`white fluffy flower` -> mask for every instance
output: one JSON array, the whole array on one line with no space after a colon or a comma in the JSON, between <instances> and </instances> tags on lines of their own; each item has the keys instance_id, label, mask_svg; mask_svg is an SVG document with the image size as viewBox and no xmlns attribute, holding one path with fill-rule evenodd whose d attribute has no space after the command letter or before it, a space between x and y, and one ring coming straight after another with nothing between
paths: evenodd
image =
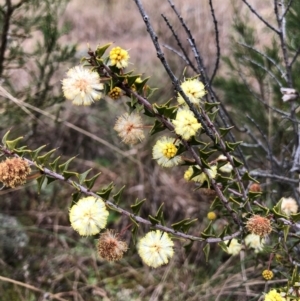
<instances>
[{"instance_id":1,"label":"white fluffy flower","mask_svg":"<svg viewBox=\"0 0 300 301\"><path fill-rule=\"evenodd\" d=\"M103 90L103 85L100 81L100 77L98 73L94 72L89 69L82 66L76 66L70 69L67 73L67 77L62 80L62 87L64 95L68 100L72 100L74 105L91 105L95 100L99 100L102 95L101 90Z\"/></svg>"}]
</instances>

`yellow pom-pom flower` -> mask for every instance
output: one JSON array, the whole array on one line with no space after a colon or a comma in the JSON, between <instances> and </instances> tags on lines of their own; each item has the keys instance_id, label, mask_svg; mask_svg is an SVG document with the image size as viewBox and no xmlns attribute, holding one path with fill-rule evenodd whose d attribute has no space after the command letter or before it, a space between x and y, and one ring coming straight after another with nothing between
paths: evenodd
<instances>
[{"instance_id":1,"label":"yellow pom-pom flower","mask_svg":"<svg viewBox=\"0 0 300 301\"><path fill-rule=\"evenodd\" d=\"M266 280L271 280L274 276L273 272L270 270L264 270L262 273L263 278Z\"/></svg>"},{"instance_id":2,"label":"yellow pom-pom flower","mask_svg":"<svg viewBox=\"0 0 300 301\"><path fill-rule=\"evenodd\" d=\"M183 139L188 140L197 133L198 130L202 127L200 123L199 124L196 118L195 119L194 113L187 108L183 108L185 109L179 109L177 113L176 118L175 120L172 120L173 126L174 124L176 134L180 135Z\"/></svg>"},{"instance_id":3,"label":"yellow pom-pom flower","mask_svg":"<svg viewBox=\"0 0 300 301\"><path fill-rule=\"evenodd\" d=\"M210 220L215 220L217 217L216 213L213 211L207 213L207 218Z\"/></svg>"},{"instance_id":4,"label":"yellow pom-pom flower","mask_svg":"<svg viewBox=\"0 0 300 301\"><path fill-rule=\"evenodd\" d=\"M182 90L193 104L199 104L202 97L206 94L205 87L203 83L197 79L188 79L182 83L181 86ZM183 98L179 92L178 95L177 100L179 104L185 104L185 102Z\"/></svg>"},{"instance_id":5,"label":"yellow pom-pom flower","mask_svg":"<svg viewBox=\"0 0 300 301\"><path fill-rule=\"evenodd\" d=\"M265 295L264 301L285 301L286 299L282 297L280 293L279 293L274 289L269 292L269 293Z\"/></svg>"},{"instance_id":6,"label":"yellow pom-pom flower","mask_svg":"<svg viewBox=\"0 0 300 301\"><path fill-rule=\"evenodd\" d=\"M79 200L70 210L69 215L70 220L72 228L78 232L81 236L85 236L94 235L100 232L101 229L104 229L107 223L107 220L109 213L106 208L104 201L100 198L96 198L92 196L88 196Z\"/></svg>"},{"instance_id":7,"label":"yellow pom-pom flower","mask_svg":"<svg viewBox=\"0 0 300 301\"><path fill-rule=\"evenodd\" d=\"M100 78L99 74L81 66L76 66L70 69L67 73L67 78L62 80L62 87L64 95L68 100L72 100L73 104L78 105L91 105L95 101L100 99L102 95L101 91L104 87L102 83L100 83Z\"/></svg>"},{"instance_id":8,"label":"yellow pom-pom flower","mask_svg":"<svg viewBox=\"0 0 300 301\"><path fill-rule=\"evenodd\" d=\"M153 159L157 160L158 164L164 167L172 167L182 163L182 161L181 156L176 156L177 151L178 149L177 147L179 142L174 143L174 138L167 137L163 137L157 141L153 148L152 155L153 155Z\"/></svg>"},{"instance_id":9,"label":"yellow pom-pom flower","mask_svg":"<svg viewBox=\"0 0 300 301\"><path fill-rule=\"evenodd\" d=\"M155 231L152 231L146 234L146 236L142 238L139 242L137 247L138 253L142 259L144 263L151 267L157 268L162 265L167 264L169 260L174 254L173 248L174 244L167 233L157 230Z\"/></svg>"},{"instance_id":10,"label":"yellow pom-pom flower","mask_svg":"<svg viewBox=\"0 0 300 301\"><path fill-rule=\"evenodd\" d=\"M122 95L122 91L119 87L115 87L109 91L108 96L113 99L115 100L119 99Z\"/></svg>"},{"instance_id":11,"label":"yellow pom-pom flower","mask_svg":"<svg viewBox=\"0 0 300 301\"><path fill-rule=\"evenodd\" d=\"M125 68L128 66L128 61L130 57L127 51L119 47L116 47L111 50L109 55L110 59L110 64L111 66L115 66L120 69Z\"/></svg>"}]
</instances>

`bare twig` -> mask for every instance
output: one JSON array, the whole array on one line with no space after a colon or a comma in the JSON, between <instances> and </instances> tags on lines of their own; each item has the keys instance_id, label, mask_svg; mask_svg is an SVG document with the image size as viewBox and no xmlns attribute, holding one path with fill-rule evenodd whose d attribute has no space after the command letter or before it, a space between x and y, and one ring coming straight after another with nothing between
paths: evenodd
<instances>
[{"instance_id":1,"label":"bare twig","mask_svg":"<svg viewBox=\"0 0 300 301\"><path fill-rule=\"evenodd\" d=\"M177 42L177 44L181 50L185 58L186 63L193 69L196 74L197 72L197 70L192 62L189 58L189 57L182 44L178 36L170 23L166 17L162 14L162 16L170 30L171 30L172 34Z\"/></svg>"},{"instance_id":2,"label":"bare twig","mask_svg":"<svg viewBox=\"0 0 300 301\"><path fill-rule=\"evenodd\" d=\"M273 26L269 23L260 15L258 13L248 2L247 0L242 0L248 7L254 15L255 15L269 28L276 33L279 34L279 31Z\"/></svg>"},{"instance_id":3,"label":"bare twig","mask_svg":"<svg viewBox=\"0 0 300 301\"><path fill-rule=\"evenodd\" d=\"M254 51L259 54L263 57L265 58L272 63L281 74L282 78L283 78L287 81L286 75L284 71L281 69L280 65L276 62L270 57L264 53L258 50L252 46L241 42L238 42L238 44Z\"/></svg>"},{"instance_id":4,"label":"bare twig","mask_svg":"<svg viewBox=\"0 0 300 301\"><path fill-rule=\"evenodd\" d=\"M158 229L184 239L188 239L194 241L203 241L209 243L217 243L223 241L229 240L240 235L241 235L241 230L239 230L230 235L227 235L223 237L217 238L212 237L205 239L204 238L190 235L184 233L159 224L153 225L150 221L143 218L139 216L133 214L123 209L111 201L107 200L105 202L108 207L121 214L135 220L137 223L141 223L149 226L153 228ZM66 179L65 177L60 174L53 171L45 167L44 168L38 167L41 173L49 177L50 177L74 187L83 194L99 198L97 194L91 191L87 188L81 185L77 182L70 179ZM4 153L7 156L9 156L20 157L1 145L0 144L0 152ZM35 162L23 157L23 160L27 161L28 165L35 166Z\"/></svg>"},{"instance_id":5,"label":"bare twig","mask_svg":"<svg viewBox=\"0 0 300 301\"><path fill-rule=\"evenodd\" d=\"M211 11L211 13L213 20L215 31L214 29L215 34L216 48L217 49L216 60L214 70L212 75L210 79L210 85L211 85L214 78L219 67L219 62L221 54L220 43L219 38L218 23L215 14L213 5L212 0L209 0L209 4Z\"/></svg>"}]
</instances>

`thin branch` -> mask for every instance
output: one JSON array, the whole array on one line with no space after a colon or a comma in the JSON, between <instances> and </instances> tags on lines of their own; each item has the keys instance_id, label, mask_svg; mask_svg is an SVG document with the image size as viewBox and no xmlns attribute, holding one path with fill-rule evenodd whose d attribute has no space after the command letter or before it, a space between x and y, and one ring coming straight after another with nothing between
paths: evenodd
<instances>
[{"instance_id":1,"label":"thin branch","mask_svg":"<svg viewBox=\"0 0 300 301\"><path fill-rule=\"evenodd\" d=\"M211 10L211 14L213 19L215 36L216 46L217 52L216 56L216 60L214 70L212 75L210 79L210 85L211 85L214 78L219 67L219 62L221 54L220 43L219 38L218 23L215 14L213 5L212 0L209 0L209 5Z\"/></svg>"},{"instance_id":2,"label":"thin branch","mask_svg":"<svg viewBox=\"0 0 300 301\"><path fill-rule=\"evenodd\" d=\"M190 64L188 58L184 56L185 55L181 53L172 47L168 45L164 44L162 44L162 46L174 53L183 60L186 64L190 66ZM194 71L196 70L194 69L193 69Z\"/></svg>"},{"instance_id":3,"label":"thin branch","mask_svg":"<svg viewBox=\"0 0 300 301\"><path fill-rule=\"evenodd\" d=\"M248 61L262 69L267 73L269 74L271 78L273 78L280 87L282 87L282 84L281 83L273 73L268 69L259 63L245 56L242 56L242 59L246 61Z\"/></svg>"},{"instance_id":4,"label":"thin branch","mask_svg":"<svg viewBox=\"0 0 300 301\"><path fill-rule=\"evenodd\" d=\"M286 15L290 8L294 0L290 0L283 12L282 17L281 15L281 20L283 20L283 19Z\"/></svg>"},{"instance_id":5,"label":"thin branch","mask_svg":"<svg viewBox=\"0 0 300 301\"><path fill-rule=\"evenodd\" d=\"M256 15L266 26L279 35L280 32L274 27L269 23L261 16L258 13L248 2L247 0L242 0L248 7L254 15Z\"/></svg>"},{"instance_id":6,"label":"thin branch","mask_svg":"<svg viewBox=\"0 0 300 301\"><path fill-rule=\"evenodd\" d=\"M203 109L202 114L199 113L192 104L189 99L185 94L182 89L177 78L172 71L165 58L161 48L156 34L144 10L140 0L134 0L138 8L145 23L148 32L157 51L157 55L172 81L174 87L177 92L180 93L190 109L195 115L197 119L202 125L206 134L211 138L215 146L220 146L224 154L227 158L229 162L233 167L237 181L241 184L241 189L243 194L243 198L246 202L247 196L238 170L233 162L232 156L226 151L226 146L224 142L217 131L214 125L211 121ZM222 192L214 179L212 179L210 175L204 167L199 157L194 150L186 141L182 140L182 141L185 146L190 152L194 158L197 164L203 169L205 173L208 177L214 189L225 207L232 216L235 222L239 225L241 225L240 219L232 209L228 201L224 196ZM123 90L130 92L137 97L137 93L133 92L125 86ZM151 104L148 103L147 100L143 100L143 104L146 101L151 109L150 111L153 111ZM198 50L193 46L193 52ZM170 2L171 6L172 4L171 0L168 0ZM252 207L249 207L250 212ZM177 11L174 6L173 10L174 8Z\"/></svg>"},{"instance_id":7,"label":"thin branch","mask_svg":"<svg viewBox=\"0 0 300 301\"><path fill-rule=\"evenodd\" d=\"M255 170L253 170L249 172L250 175L255 177L270 178L271 178L277 181L284 182L291 184L298 184L299 182L299 180L297 179L292 179L287 177L281 176L271 173L270 173L263 171Z\"/></svg>"},{"instance_id":8,"label":"thin branch","mask_svg":"<svg viewBox=\"0 0 300 301\"><path fill-rule=\"evenodd\" d=\"M264 53L258 50L252 46L241 42L238 42L238 44L254 51L262 56L272 63L281 74L282 78L283 78L287 81L286 75L285 73L277 63L272 58L268 56Z\"/></svg>"},{"instance_id":9,"label":"thin branch","mask_svg":"<svg viewBox=\"0 0 300 301\"><path fill-rule=\"evenodd\" d=\"M273 154L272 149L266 136L260 126L256 123L254 119L252 118L247 114L246 116L254 125L258 131L259 131L265 142L267 147L267 154L271 164L272 170L273 173L274 171L274 163L275 161L278 167L278 162L274 156L273 158Z\"/></svg>"},{"instance_id":10,"label":"thin branch","mask_svg":"<svg viewBox=\"0 0 300 301\"><path fill-rule=\"evenodd\" d=\"M296 52L289 65L289 66L291 69L293 65L298 57L300 53L300 46L299 46Z\"/></svg>"},{"instance_id":11,"label":"thin branch","mask_svg":"<svg viewBox=\"0 0 300 301\"><path fill-rule=\"evenodd\" d=\"M291 88L293 87L292 80L291 68L288 59L288 55L286 43L285 26L285 20L284 16L282 19L280 15L279 16L278 5L278 1L276 0L274 0L274 10L279 29L278 33L280 41L281 48L284 62L285 63L287 78L287 83L289 88Z\"/></svg>"},{"instance_id":12,"label":"thin branch","mask_svg":"<svg viewBox=\"0 0 300 301\"><path fill-rule=\"evenodd\" d=\"M177 42L177 44L181 50L185 58L185 60L190 67L192 68L195 73L197 73L197 70L190 59L181 42L178 36L170 23L166 17L162 14L162 16L165 21L167 25L171 31L174 37Z\"/></svg>"},{"instance_id":13,"label":"thin branch","mask_svg":"<svg viewBox=\"0 0 300 301\"><path fill-rule=\"evenodd\" d=\"M169 233L177 237L194 241L203 241L209 243L217 243L223 241L229 240L240 235L241 235L241 230L237 231L230 235L225 236L221 238L210 238L204 239L204 238L186 234L184 233L159 224L153 225L150 221L143 218L125 210L120 207L111 201L107 200L105 202L108 207L129 218L134 219L137 223L141 223L152 227L153 228ZM86 195L95 197L96 198L100 198L97 194L91 191L87 188L81 185L77 182L70 179L71 178L67 179L60 174L53 171L45 167L43 169L39 164L39 169L41 173L49 177L53 178L57 180L65 183L73 187L75 187L82 193ZM8 156L20 157L1 145L0 146L0 151ZM35 166L35 162L26 158L22 157L22 159L26 161L30 166Z\"/></svg>"}]
</instances>

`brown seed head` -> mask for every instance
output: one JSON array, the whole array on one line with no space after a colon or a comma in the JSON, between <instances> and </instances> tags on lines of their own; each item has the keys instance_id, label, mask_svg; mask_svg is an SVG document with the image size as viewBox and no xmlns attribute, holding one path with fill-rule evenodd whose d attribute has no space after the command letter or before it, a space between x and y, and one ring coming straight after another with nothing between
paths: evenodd
<instances>
[{"instance_id":1,"label":"brown seed head","mask_svg":"<svg viewBox=\"0 0 300 301\"><path fill-rule=\"evenodd\" d=\"M261 192L262 190L260 184L254 183L250 186L249 191L254 192Z\"/></svg>"},{"instance_id":2,"label":"brown seed head","mask_svg":"<svg viewBox=\"0 0 300 301\"><path fill-rule=\"evenodd\" d=\"M5 186L14 188L16 186L24 184L28 175L31 171L29 164L24 160L20 158L7 158L6 160L0 163L0 180Z\"/></svg>"},{"instance_id":3,"label":"brown seed head","mask_svg":"<svg viewBox=\"0 0 300 301\"><path fill-rule=\"evenodd\" d=\"M126 242L119 240L118 236L119 235L113 231L115 230L106 230L105 232L101 234L99 239L98 242L98 252L99 256L106 260L111 261L115 261L120 260L123 256L123 254L127 251L128 247L126 243Z\"/></svg>"},{"instance_id":4,"label":"brown seed head","mask_svg":"<svg viewBox=\"0 0 300 301\"><path fill-rule=\"evenodd\" d=\"M257 215L255 215L250 218L249 219L246 224L246 229L247 227L248 231L252 233L260 236L263 237L269 234L272 230L272 228L270 220L268 218Z\"/></svg>"}]
</instances>

